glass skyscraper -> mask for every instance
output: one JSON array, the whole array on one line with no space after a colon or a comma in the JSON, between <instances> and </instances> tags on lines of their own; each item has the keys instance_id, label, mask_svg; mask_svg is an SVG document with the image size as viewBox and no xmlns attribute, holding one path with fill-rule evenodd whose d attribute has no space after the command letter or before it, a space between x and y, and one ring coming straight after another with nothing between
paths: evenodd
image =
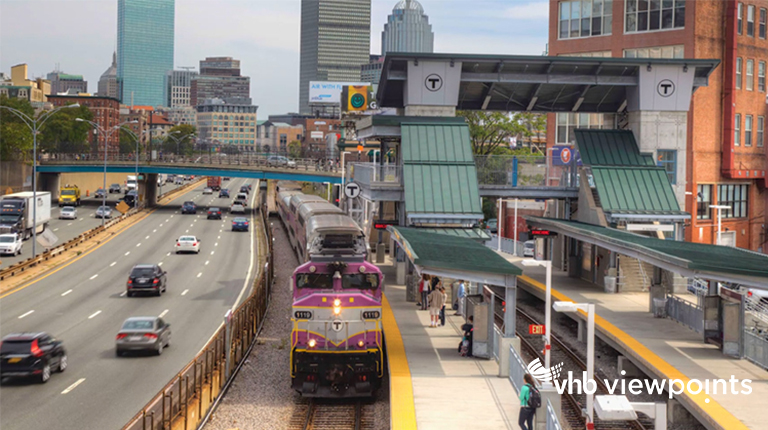
<instances>
[{"instance_id":1,"label":"glass skyscraper","mask_svg":"<svg viewBox=\"0 0 768 430\"><path fill-rule=\"evenodd\" d=\"M382 55L392 52L432 53L434 36L426 14L418 0L401 0L394 8L392 14L388 16L388 21L384 26L382 34Z\"/></svg>"},{"instance_id":2,"label":"glass skyscraper","mask_svg":"<svg viewBox=\"0 0 768 430\"><path fill-rule=\"evenodd\" d=\"M117 58L117 75L119 87L119 96L123 104L136 105L165 106L164 93L165 74L173 69L174 55L175 0L118 0L118 35Z\"/></svg>"}]
</instances>

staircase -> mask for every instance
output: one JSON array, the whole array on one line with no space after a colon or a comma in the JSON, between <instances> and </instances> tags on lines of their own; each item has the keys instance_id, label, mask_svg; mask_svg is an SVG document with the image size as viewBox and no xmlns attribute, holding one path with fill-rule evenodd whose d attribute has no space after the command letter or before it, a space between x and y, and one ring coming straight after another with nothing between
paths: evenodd
<instances>
[{"instance_id":1,"label":"staircase","mask_svg":"<svg viewBox=\"0 0 768 430\"><path fill-rule=\"evenodd\" d=\"M619 269L618 278L618 292L647 292L651 284L651 280L650 275L653 269L652 265L642 262L635 258L629 257L624 255L620 255L618 265Z\"/></svg>"},{"instance_id":2,"label":"staircase","mask_svg":"<svg viewBox=\"0 0 768 430\"><path fill-rule=\"evenodd\" d=\"M602 207L600 199L596 188L591 188L591 191L595 204L596 207L600 208Z\"/></svg>"}]
</instances>

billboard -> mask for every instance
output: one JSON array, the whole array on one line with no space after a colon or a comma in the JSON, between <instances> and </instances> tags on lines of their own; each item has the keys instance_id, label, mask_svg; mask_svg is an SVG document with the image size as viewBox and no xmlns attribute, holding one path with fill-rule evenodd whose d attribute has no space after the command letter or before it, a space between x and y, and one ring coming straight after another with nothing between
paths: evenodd
<instances>
[{"instance_id":1,"label":"billboard","mask_svg":"<svg viewBox=\"0 0 768 430\"><path fill-rule=\"evenodd\" d=\"M312 104L318 103L329 104L339 104L341 100L341 93L344 86L369 86L370 83L331 82L323 81L311 81L309 84L309 103Z\"/></svg>"}]
</instances>

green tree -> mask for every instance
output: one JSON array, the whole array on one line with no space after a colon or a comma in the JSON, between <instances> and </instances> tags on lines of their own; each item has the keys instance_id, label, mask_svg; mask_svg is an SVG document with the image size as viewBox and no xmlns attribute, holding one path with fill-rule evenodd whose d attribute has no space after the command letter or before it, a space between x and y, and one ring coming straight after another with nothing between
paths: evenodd
<instances>
[{"instance_id":1,"label":"green tree","mask_svg":"<svg viewBox=\"0 0 768 430\"><path fill-rule=\"evenodd\" d=\"M124 128L119 131L119 150L120 154L131 154L136 152L136 140L131 133Z\"/></svg>"},{"instance_id":2,"label":"green tree","mask_svg":"<svg viewBox=\"0 0 768 430\"><path fill-rule=\"evenodd\" d=\"M456 116L461 116L465 118L468 124L469 128L473 151L477 155L490 155L498 148L504 146L508 146L509 139L517 136L526 131L524 126L514 116L506 112L468 111L458 111Z\"/></svg>"},{"instance_id":3,"label":"green tree","mask_svg":"<svg viewBox=\"0 0 768 430\"><path fill-rule=\"evenodd\" d=\"M78 108L63 109L52 116L45 122L38 137L38 150L42 152L55 153L83 153L90 152L89 133L94 127L89 123L76 121L77 117L89 121L93 121L93 113L85 105Z\"/></svg>"},{"instance_id":4,"label":"green tree","mask_svg":"<svg viewBox=\"0 0 768 430\"><path fill-rule=\"evenodd\" d=\"M33 145L32 134L28 126L17 116L13 113L5 109L0 109L0 160L7 161L11 160L18 161L26 161L31 160L32 147ZM0 96L0 105L19 110L29 117L34 117L35 113L29 101L22 99Z\"/></svg>"},{"instance_id":5,"label":"green tree","mask_svg":"<svg viewBox=\"0 0 768 430\"><path fill-rule=\"evenodd\" d=\"M289 143L287 147L289 155L292 158L300 158L302 149L301 144L298 140L294 140Z\"/></svg>"},{"instance_id":6,"label":"green tree","mask_svg":"<svg viewBox=\"0 0 768 430\"><path fill-rule=\"evenodd\" d=\"M541 153L539 146L533 142L533 138L539 139L546 133L547 119L546 114L541 114L529 112L521 112L515 114L515 119L522 125L523 129L517 137L518 145L525 144L529 147L536 148L537 152Z\"/></svg>"},{"instance_id":7,"label":"green tree","mask_svg":"<svg viewBox=\"0 0 768 430\"><path fill-rule=\"evenodd\" d=\"M178 149L182 155L190 155L193 153L194 145L194 140L196 133L196 127L189 124L180 124L175 126L174 126L169 130L169 134L172 134L173 138L168 138L164 146L164 152L169 153L177 153L177 147L176 140L179 140Z\"/></svg>"}]
</instances>

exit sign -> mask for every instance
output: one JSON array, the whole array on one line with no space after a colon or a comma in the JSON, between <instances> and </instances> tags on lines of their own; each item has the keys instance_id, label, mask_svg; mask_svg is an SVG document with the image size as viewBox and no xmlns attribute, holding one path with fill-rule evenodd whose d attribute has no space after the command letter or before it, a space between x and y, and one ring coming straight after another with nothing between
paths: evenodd
<instances>
[{"instance_id":1,"label":"exit sign","mask_svg":"<svg viewBox=\"0 0 768 430\"><path fill-rule=\"evenodd\" d=\"M555 232L553 232L549 230L539 229L531 229L530 232L532 236L555 236L558 234Z\"/></svg>"},{"instance_id":2,"label":"exit sign","mask_svg":"<svg viewBox=\"0 0 768 430\"><path fill-rule=\"evenodd\" d=\"M545 326L543 325L538 325L532 324L530 325L529 326L529 334L534 335L543 335L545 332Z\"/></svg>"},{"instance_id":3,"label":"exit sign","mask_svg":"<svg viewBox=\"0 0 768 430\"><path fill-rule=\"evenodd\" d=\"M374 228L378 230L386 230L388 225L392 225L396 226L400 223L396 220L377 220L375 221L374 222Z\"/></svg>"}]
</instances>

